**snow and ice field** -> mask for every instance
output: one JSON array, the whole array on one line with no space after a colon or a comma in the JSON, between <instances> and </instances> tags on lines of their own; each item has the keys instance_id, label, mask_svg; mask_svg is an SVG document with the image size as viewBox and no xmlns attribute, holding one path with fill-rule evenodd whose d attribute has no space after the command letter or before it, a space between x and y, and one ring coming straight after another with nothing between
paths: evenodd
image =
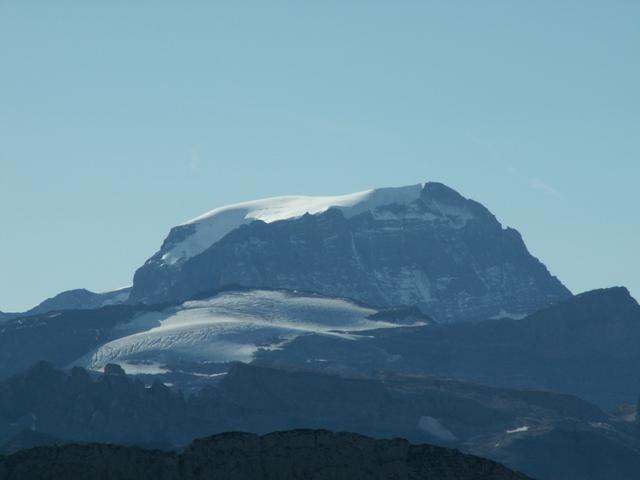
<instances>
[{"instance_id":1,"label":"snow and ice field","mask_svg":"<svg viewBox=\"0 0 640 480\"><path fill-rule=\"evenodd\" d=\"M114 332L117 338L101 346L74 363L94 369L101 369L106 363L118 363L131 373L162 373L171 369L171 365L188 362L205 363L222 363L232 361L250 361L258 348L275 348L301 335L312 333L335 335L355 341L359 338L356 332L378 328L400 327L404 325L382 321L376 321L366 318L378 311L346 300L280 291L250 290L221 293L207 300L191 301L162 311L145 313L126 324L120 325Z\"/></svg>"}]
</instances>

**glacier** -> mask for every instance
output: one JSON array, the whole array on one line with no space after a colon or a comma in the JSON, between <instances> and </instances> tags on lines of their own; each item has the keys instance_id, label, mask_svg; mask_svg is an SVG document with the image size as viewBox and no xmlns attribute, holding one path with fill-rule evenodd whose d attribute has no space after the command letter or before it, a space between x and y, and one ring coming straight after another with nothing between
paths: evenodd
<instances>
[{"instance_id":1,"label":"glacier","mask_svg":"<svg viewBox=\"0 0 640 480\"><path fill-rule=\"evenodd\" d=\"M350 340L357 340L359 331L407 326L426 325L421 321L412 321L406 324L396 322L375 320L368 318L380 311L343 299L324 297L318 295L274 290L244 290L224 292L203 300L194 300L159 311L143 313L127 323L121 324L113 331L114 339L100 346L73 364L100 371L107 363L118 363L133 372L164 373L172 363L196 362L223 363L234 361L250 361L259 348L277 348L299 336L312 333L337 336Z\"/></svg>"}]
</instances>

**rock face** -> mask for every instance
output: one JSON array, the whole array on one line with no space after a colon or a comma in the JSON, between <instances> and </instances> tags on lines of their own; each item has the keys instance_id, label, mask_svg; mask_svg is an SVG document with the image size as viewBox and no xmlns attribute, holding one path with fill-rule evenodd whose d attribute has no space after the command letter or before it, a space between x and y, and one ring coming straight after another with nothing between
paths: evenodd
<instances>
[{"instance_id":1,"label":"rock face","mask_svg":"<svg viewBox=\"0 0 640 480\"><path fill-rule=\"evenodd\" d=\"M126 376L118 366L107 366L104 374L95 379L84 369L75 368L68 372L57 370L47 363L39 363L27 371L0 384L0 445L6 443L11 444L11 439L19 440L25 429L40 433L50 437L81 441L120 442L159 446L188 441L194 436L186 416L186 405L182 395L171 390L160 382L155 382L148 388L140 381Z\"/></svg>"},{"instance_id":2,"label":"rock face","mask_svg":"<svg viewBox=\"0 0 640 480\"><path fill-rule=\"evenodd\" d=\"M323 480L395 479L482 480L523 480L527 478L494 462L446 448L424 445L412 445L403 439L377 440L350 433L334 433L323 430L296 430L269 434L262 437L249 433L226 433L195 441L180 454L109 445L72 445L60 447L41 447L19 452L8 457L0 457L0 480L51 479L72 480L106 478L111 480L130 479L176 480L207 479L244 480L290 479Z\"/></svg>"},{"instance_id":3,"label":"rock face","mask_svg":"<svg viewBox=\"0 0 640 480\"><path fill-rule=\"evenodd\" d=\"M258 220L237 226L205 249L200 245L195 255L172 259L173 252L201 231L197 221L174 229L158 252L135 273L131 301L149 303L187 298L199 292L232 284L253 287L281 288L314 292L325 295L351 298L373 306L412 305L441 321L481 319L503 314L520 315L534 311L570 296L570 292L535 258L529 254L518 232L510 228L504 229L491 213L479 203L467 199L442 184L428 182L415 196L387 204L373 204L370 209L346 210L338 208L269 223Z\"/></svg>"}]
</instances>

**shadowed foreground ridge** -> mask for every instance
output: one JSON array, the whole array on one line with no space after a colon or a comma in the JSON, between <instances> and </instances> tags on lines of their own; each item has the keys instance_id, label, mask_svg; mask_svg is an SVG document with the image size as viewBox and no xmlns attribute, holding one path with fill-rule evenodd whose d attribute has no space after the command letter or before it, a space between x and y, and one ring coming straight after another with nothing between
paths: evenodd
<instances>
[{"instance_id":1,"label":"shadowed foreground ridge","mask_svg":"<svg viewBox=\"0 0 640 480\"><path fill-rule=\"evenodd\" d=\"M529 478L492 461L462 453L457 450L427 445L413 445L402 439L377 440L351 433L335 433L324 430L293 430L260 436L249 433L225 433L194 441L180 453L121 446L97 444L37 447L0 458L0 480L52 479L83 480L107 478L111 480L128 479L180 480L201 479L249 480L286 479L345 479L353 480L362 479L515 480Z\"/></svg>"}]
</instances>

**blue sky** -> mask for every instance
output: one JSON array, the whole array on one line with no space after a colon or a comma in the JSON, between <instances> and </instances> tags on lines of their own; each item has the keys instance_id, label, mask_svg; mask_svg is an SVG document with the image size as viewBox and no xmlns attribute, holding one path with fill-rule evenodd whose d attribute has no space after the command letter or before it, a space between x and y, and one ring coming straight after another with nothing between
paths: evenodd
<instances>
[{"instance_id":1,"label":"blue sky","mask_svg":"<svg viewBox=\"0 0 640 480\"><path fill-rule=\"evenodd\" d=\"M346 1L302 2L0 1L0 311L23 310L62 290L83 287L98 291L129 285L134 270L159 247L170 227L225 203L283 194L330 194L433 180L443 182L489 207L503 224L518 228L531 251L574 292L621 284L640 297L640 218L640 62L636 61L640 40L640 2L632 1Z\"/></svg>"}]
</instances>

